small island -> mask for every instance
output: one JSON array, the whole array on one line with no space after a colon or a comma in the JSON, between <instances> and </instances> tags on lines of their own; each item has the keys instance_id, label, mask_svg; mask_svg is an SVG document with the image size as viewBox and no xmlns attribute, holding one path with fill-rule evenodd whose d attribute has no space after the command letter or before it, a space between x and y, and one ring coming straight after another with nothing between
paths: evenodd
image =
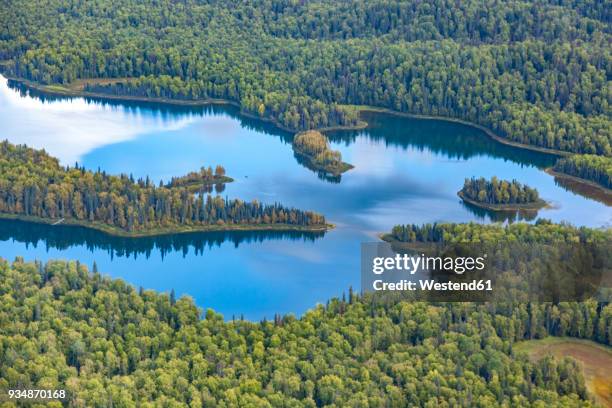
<instances>
[{"instance_id":1,"label":"small island","mask_svg":"<svg viewBox=\"0 0 612 408\"><path fill-rule=\"evenodd\" d=\"M293 141L293 149L295 154L306 167L312 170L336 177L353 168L351 164L346 163L342 161L341 153L331 149L327 137L317 131L310 130L296 134Z\"/></svg>"},{"instance_id":2,"label":"small island","mask_svg":"<svg viewBox=\"0 0 612 408\"><path fill-rule=\"evenodd\" d=\"M556 175L566 176L576 178L586 183L592 184L608 190L612 189L612 159L604 156L590 155L573 155L569 157L559 159L551 169L549 169L549 173Z\"/></svg>"},{"instance_id":3,"label":"small island","mask_svg":"<svg viewBox=\"0 0 612 408\"><path fill-rule=\"evenodd\" d=\"M510 181L497 179L497 177L493 177L490 181L483 178L473 178L465 180L463 188L456 194L464 201L475 206L494 211L523 210L537 210L546 206L546 202L540 198L537 190L522 184L515 180Z\"/></svg>"},{"instance_id":4,"label":"small island","mask_svg":"<svg viewBox=\"0 0 612 408\"><path fill-rule=\"evenodd\" d=\"M235 181L230 177L226 176L226 172L224 167L220 165L217 165L213 173L212 167L201 167L200 171L191 172L186 175L179 177L173 177L170 182L166 186L166 188L172 188L183 187L192 192L211 192L213 185L218 186ZM217 190L222 189L217 186Z\"/></svg>"}]
</instances>

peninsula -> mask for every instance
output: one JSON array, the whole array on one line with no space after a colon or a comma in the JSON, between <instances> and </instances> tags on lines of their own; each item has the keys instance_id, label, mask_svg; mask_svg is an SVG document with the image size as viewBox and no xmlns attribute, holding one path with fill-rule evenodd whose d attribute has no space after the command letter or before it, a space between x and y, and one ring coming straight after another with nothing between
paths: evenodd
<instances>
[{"instance_id":1,"label":"peninsula","mask_svg":"<svg viewBox=\"0 0 612 408\"><path fill-rule=\"evenodd\" d=\"M193 182L202 183L202 173L197 176L193 174L176 179L168 185L155 186L148 178L135 180L131 175L112 176L100 171L93 172L82 167L62 167L56 158L49 156L45 151L32 149L22 145L17 146L5 141L0 144L0 217L49 224L79 225L100 230L113 235L136 237L199 231L255 230L304 231L323 231L331 227L322 215L309 211L285 207L277 203L270 205L201 194L194 194L190 189ZM226 176L220 167L211 180Z\"/></svg>"}]
</instances>

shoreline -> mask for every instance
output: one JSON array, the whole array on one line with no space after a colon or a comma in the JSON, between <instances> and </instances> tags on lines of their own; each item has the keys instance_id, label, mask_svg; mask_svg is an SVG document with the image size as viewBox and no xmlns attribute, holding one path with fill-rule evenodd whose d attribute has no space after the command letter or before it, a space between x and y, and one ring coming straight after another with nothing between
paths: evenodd
<instances>
[{"instance_id":1,"label":"shoreline","mask_svg":"<svg viewBox=\"0 0 612 408\"><path fill-rule=\"evenodd\" d=\"M157 103L180 106L230 105L239 109L239 114L247 118L261 121L272 125L280 130L296 134L295 130L287 128L273 119L265 118L243 111L238 103L230 100L220 99L209 99L192 101L163 98L153 98L132 96L110 95L74 90L65 87L42 85L29 80L15 77L2 73L0 68L0 73L6 78L24 85L29 88L51 95L73 97L83 97L96 98L102 100L111 100L152 103ZM486 136L499 143L512 147L533 151L558 157L569 157L574 153L539 147L511 141L496 134L491 130L481 125L461 119L442 116L416 114L396 111L386 108L363 105L344 105L354 108L360 113L366 112L387 114L402 117L420 120L438 120L468 126L483 132ZM338 126L314 129L322 132L360 130L367 128L369 124L362 120L355 126ZM595 186L587 180L573 177L572 181L590 187ZM606 195L612 195L612 193L605 192Z\"/></svg>"},{"instance_id":2,"label":"shoreline","mask_svg":"<svg viewBox=\"0 0 612 408\"><path fill-rule=\"evenodd\" d=\"M341 162L340 168L331 168L317 165L314 161L314 159L311 155L307 154L300 149L292 145L293 151L295 155L297 155L307 162L307 166L306 167L316 172L321 172L334 177L340 177L344 173L354 168L354 166L350 164L345 162Z\"/></svg>"},{"instance_id":3,"label":"shoreline","mask_svg":"<svg viewBox=\"0 0 612 408\"><path fill-rule=\"evenodd\" d=\"M306 232L326 232L335 228L334 224L328 223L324 225L310 226L302 226L286 224L226 224L222 226L215 225L201 226L190 226L158 228L154 230L133 232L132 233L100 223L95 223L67 218L63 220L60 224L54 224L59 220L53 219L48 219L34 216L0 213L0 219L13 220L53 226L58 226L81 227L101 232L113 237L130 238L140 238L193 233L220 232L247 231L262 231L281 232L285 231Z\"/></svg>"},{"instance_id":4,"label":"shoreline","mask_svg":"<svg viewBox=\"0 0 612 408\"><path fill-rule=\"evenodd\" d=\"M470 204L483 209L502 212L507 211L514 211L512 212L521 211L537 211L543 208L549 207L551 205L544 200L540 199L540 200L534 203L522 204L500 204L482 203L471 199L466 197L461 190L456 193L463 201Z\"/></svg>"},{"instance_id":5,"label":"shoreline","mask_svg":"<svg viewBox=\"0 0 612 408\"><path fill-rule=\"evenodd\" d=\"M361 112L367 112L380 113L409 118L423 120L434 120L462 124L479 130L483 132L489 137L499 143L521 149L529 150L560 157L565 157L573 155L574 153L553 149L535 146L512 141L496 134L491 130L479 124L461 119L444 116L418 114L396 111L386 108L381 108L373 106L368 106L354 105Z\"/></svg>"},{"instance_id":6,"label":"shoreline","mask_svg":"<svg viewBox=\"0 0 612 408\"><path fill-rule=\"evenodd\" d=\"M612 206L612 190L605 187L593 181L564 173L554 171L552 167L550 167L543 170L548 174L554 177L555 179L559 179L576 185L585 190L581 192L579 191L569 190L579 195L591 194L590 198L603 201L608 206Z\"/></svg>"},{"instance_id":7,"label":"shoreline","mask_svg":"<svg viewBox=\"0 0 612 408\"><path fill-rule=\"evenodd\" d=\"M296 133L301 132L286 127L275 120L270 118L260 117L251 113L243 111L239 103L231 100L216 98L212 98L197 100L186 100L152 97L144 97L125 95L117 95L89 92L81 90L68 88L61 85L42 85L30 80L15 77L2 73L5 78L22 84L36 90L53 95L77 97L87 97L103 99L139 102L145 102L187 106L228 105L238 108L240 114L246 117L270 123L279 129L287 132ZM444 116L417 114L397 111L386 108L364 105L342 105L356 109L359 113L366 112L381 113L408 118L424 120L438 120L470 126L483 132L492 139L502 144L514 147L562 157L570 156L574 153L554 149L539 147L512 141L498 135L486 127L466 120ZM361 130L366 128L369 124L365 121L360 120L358 124L350 126L336 126L311 129L323 132L349 130Z\"/></svg>"},{"instance_id":8,"label":"shoreline","mask_svg":"<svg viewBox=\"0 0 612 408\"><path fill-rule=\"evenodd\" d=\"M612 194L612 190L605 187L593 181L589 180L576 176L565 173L554 171L552 167L550 167L543 170L548 174L553 176L567 179L582 183L583 184L587 184L604 192L607 194Z\"/></svg>"},{"instance_id":9,"label":"shoreline","mask_svg":"<svg viewBox=\"0 0 612 408\"><path fill-rule=\"evenodd\" d=\"M443 243L441 242L425 242L419 241L407 242L401 241L394 237L392 233L388 232L386 233L382 233L376 234L379 240L386 243L390 245L391 249L395 251L406 250L415 252L426 253L431 252L432 248L435 249L440 248Z\"/></svg>"},{"instance_id":10,"label":"shoreline","mask_svg":"<svg viewBox=\"0 0 612 408\"><path fill-rule=\"evenodd\" d=\"M90 92L82 90L68 88L62 85L42 85L30 80L11 76L5 73L0 72L6 79L13 81L40 92L55 96L75 97L94 98L104 100L153 103L165 104L179 106L192 106L229 105L238 109L241 116L271 124L275 127L283 131L291 133L297 133L294 129L290 129L272 118L261 117L243 110L239 103L231 100L219 98L212 98L193 100L186 100L156 97L147 97L128 95L118 95ZM315 130L324 131L363 130L369 125L364 121L360 121L357 125L351 126L342 125L319 128Z\"/></svg>"},{"instance_id":11,"label":"shoreline","mask_svg":"<svg viewBox=\"0 0 612 408\"><path fill-rule=\"evenodd\" d=\"M202 187L207 187L214 186L220 184L227 184L231 183L235 181L232 177L227 176L218 177L218 180L206 181L200 181L188 183L176 186L171 186L169 182L164 185L165 188L185 188L189 190L193 190L198 191Z\"/></svg>"}]
</instances>

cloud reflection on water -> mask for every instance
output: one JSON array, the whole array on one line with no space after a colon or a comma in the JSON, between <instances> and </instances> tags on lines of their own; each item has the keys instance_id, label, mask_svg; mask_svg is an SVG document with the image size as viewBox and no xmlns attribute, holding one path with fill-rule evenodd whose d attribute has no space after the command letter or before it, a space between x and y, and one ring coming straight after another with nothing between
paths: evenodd
<instances>
[{"instance_id":1,"label":"cloud reflection on water","mask_svg":"<svg viewBox=\"0 0 612 408\"><path fill-rule=\"evenodd\" d=\"M124 142L154 131L168 131L183 128L197 119L197 115L191 114L175 117L136 109L128 110L117 106L89 101L83 98L76 98L48 101L20 94L19 90L9 87L7 79L0 75L0 108L3 112L3 129L11 129L11 134L0 134L1 139L9 139L14 143L26 144L32 147L44 149L52 155L60 159L62 164L73 164L89 152L105 145Z\"/></svg>"}]
</instances>

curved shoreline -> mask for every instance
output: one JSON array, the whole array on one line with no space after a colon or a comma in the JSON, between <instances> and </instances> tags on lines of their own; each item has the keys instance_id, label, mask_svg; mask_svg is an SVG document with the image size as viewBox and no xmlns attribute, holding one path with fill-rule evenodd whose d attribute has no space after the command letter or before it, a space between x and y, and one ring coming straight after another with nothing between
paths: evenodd
<instances>
[{"instance_id":1,"label":"curved shoreline","mask_svg":"<svg viewBox=\"0 0 612 408\"><path fill-rule=\"evenodd\" d=\"M434 120L462 124L479 130L483 132L489 137L499 143L521 149L529 150L551 155L556 156L564 157L573 155L574 153L554 149L546 148L515 142L500 136L484 126L468 121L462 119L443 116L416 114L396 111L386 108L382 108L371 106L364 106L356 105L355 107L361 112L383 113L403 117L422 120Z\"/></svg>"},{"instance_id":2,"label":"curved shoreline","mask_svg":"<svg viewBox=\"0 0 612 408\"><path fill-rule=\"evenodd\" d=\"M94 98L102 100L107 100L133 102L158 103L179 106L192 106L229 105L239 109L239 114L248 118L268 123L281 130L291 133L296 133L296 130L286 127L274 119L258 116L249 112L244 111L239 103L231 100L219 98L212 98L193 100L186 100L156 97L145 97L129 95L117 95L91 92L67 88L61 85L42 85L26 79L10 76L4 73L0 72L6 79L19 83L27 87L46 94L56 96L75 97ZM359 130L365 128L369 125L364 121L359 121L357 125L351 126L335 126L318 128L315 130L324 131Z\"/></svg>"},{"instance_id":3,"label":"curved shoreline","mask_svg":"<svg viewBox=\"0 0 612 408\"><path fill-rule=\"evenodd\" d=\"M75 97L88 97L102 99L139 102L147 102L183 106L230 105L239 109L240 114L246 117L269 123L281 130L293 133L300 131L288 128L279 123L274 119L262 117L244 111L238 102L226 99L212 98L197 100L185 100L153 97L144 97L125 95L115 95L71 89L60 85L54 86L42 85L32 81L3 74L7 79L23 84L28 87L51 95ZM483 132L492 139L502 144L514 147L562 157L571 155L574 153L554 149L539 147L512 141L498 135L486 127L466 120L444 116L427 115L402 112L380 107L363 105L343 105L356 109L359 113L368 112L381 113L421 120L436 120L457 123L475 128ZM357 125L349 126L336 126L311 129L323 132L347 130L361 130L366 128L369 124L361 119Z\"/></svg>"},{"instance_id":4,"label":"curved shoreline","mask_svg":"<svg viewBox=\"0 0 612 408\"><path fill-rule=\"evenodd\" d=\"M575 176L554 171L552 167L550 167L543 170L548 174L552 176L579 186L587 190L582 192L572 191L580 195L587 194L591 194L595 197L589 197L597 200L601 199L607 206L612 206L612 190L605 187L595 182Z\"/></svg>"},{"instance_id":5,"label":"curved shoreline","mask_svg":"<svg viewBox=\"0 0 612 408\"><path fill-rule=\"evenodd\" d=\"M550 205L542 199L534 203L522 204L500 204L482 203L471 199L466 197L461 190L456 193L463 201L470 204L483 209L494 211L537 211Z\"/></svg>"},{"instance_id":6,"label":"curved shoreline","mask_svg":"<svg viewBox=\"0 0 612 408\"><path fill-rule=\"evenodd\" d=\"M73 226L86 228L99 231L114 237L133 238L140 238L192 233L219 232L246 231L265 231L280 232L284 231L307 232L326 232L336 227L334 224L329 224L313 226L304 226L285 224L255 224L251 225L243 224L226 224L222 226L213 225L203 226L190 226L159 228L154 230L133 232L132 233L100 223L94 223L72 219L65 219L59 224L55 224L58 220L39 217L0 213L0 219L16 220L40 224Z\"/></svg>"},{"instance_id":7,"label":"curved shoreline","mask_svg":"<svg viewBox=\"0 0 612 408\"><path fill-rule=\"evenodd\" d=\"M354 166L348 163L342 161L336 166L332 166L331 164L325 165L316 163L316 159L315 155L309 153L301 146L296 142L300 137L309 138L308 134L315 134L318 141L325 143L326 148L320 153L328 153L326 152L337 153L340 157L340 152L332 150L329 145L329 141L327 137L318 131L310 131L306 132L300 132L296 133L292 144L292 149L297 159L298 157L298 162L303 161L304 166L314 171L335 177L339 177L344 173L354 168Z\"/></svg>"},{"instance_id":8,"label":"curved shoreline","mask_svg":"<svg viewBox=\"0 0 612 408\"><path fill-rule=\"evenodd\" d=\"M101 94L75 90L63 87L53 87L38 84L32 81L7 75L0 70L3 76L8 79L14 81L41 92L51 95L73 97L88 97L103 100L111 100L166 104L170 105L185 106L230 105L239 109L239 114L245 117L268 123L285 132L297 133L294 129L290 129L282 125L272 118L265 118L243 111L238 103L230 100L222 99L209 99L192 101L163 98L155 98ZM481 131L487 136L498 143L513 147L537 152L559 157L568 157L574 153L539 147L511 141L496 134L491 130L481 125L461 119L442 116L414 114L396 111L390 109L364 105L346 105L354 107L360 113L365 112L380 113L421 120L436 120L465 125ZM338 126L315 129L323 132L349 130L363 130L370 124L361 120L356 126ZM594 187L592 183L587 180L573 177L572 181L590 187Z\"/></svg>"},{"instance_id":9,"label":"curved shoreline","mask_svg":"<svg viewBox=\"0 0 612 408\"><path fill-rule=\"evenodd\" d=\"M354 166L348 163L342 162L342 167L332 169L328 167L323 166L319 166L314 163L313 157L305 153L301 149L294 148L293 153L299 156L309 164L306 167L315 172L319 172L330 175L335 177L339 177L344 173L354 168Z\"/></svg>"}]
</instances>

